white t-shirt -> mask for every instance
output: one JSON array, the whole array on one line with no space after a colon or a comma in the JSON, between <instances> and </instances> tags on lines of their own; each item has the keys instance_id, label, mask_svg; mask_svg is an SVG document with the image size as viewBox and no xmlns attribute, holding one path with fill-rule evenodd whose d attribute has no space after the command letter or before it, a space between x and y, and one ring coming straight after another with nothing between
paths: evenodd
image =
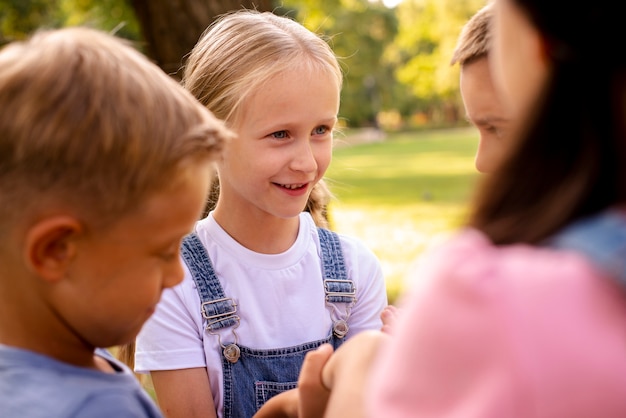
<instances>
[{"instance_id":1,"label":"white t-shirt","mask_svg":"<svg viewBox=\"0 0 626 418\"><path fill-rule=\"evenodd\" d=\"M300 215L300 228L296 241L290 249L280 254L260 254L243 247L225 232L210 215L196 224L195 231L208 253L226 297L232 297L237 304L240 325L237 329L238 343L249 348L263 349L288 347L326 338L332 327L330 309L325 303L322 275L318 231L310 215L305 212ZM204 329L200 298L194 282L185 264L185 277L181 284L165 290L155 313L144 326L137 339L135 370L143 374L153 370L171 370L207 366L218 416L222 417L223 403L223 384L221 352L217 337L207 333ZM373 253L358 239L339 235L348 276L355 283L357 301L351 312L348 322L350 328L347 338L363 330L381 328L380 313L387 303L385 284L380 263ZM223 342L230 343L233 339L231 328L224 328L219 331ZM336 304L343 310L346 304Z\"/></svg>"}]
</instances>

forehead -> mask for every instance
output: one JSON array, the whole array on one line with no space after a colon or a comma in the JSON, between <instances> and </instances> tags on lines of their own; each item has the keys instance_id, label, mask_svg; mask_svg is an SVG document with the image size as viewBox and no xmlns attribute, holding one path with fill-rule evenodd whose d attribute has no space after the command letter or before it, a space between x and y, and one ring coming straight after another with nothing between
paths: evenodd
<instances>
[{"instance_id":1,"label":"forehead","mask_svg":"<svg viewBox=\"0 0 626 418\"><path fill-rule=\"evenodd\" d=\"M241 105L241 114L243 118L261 119L269 117L276 117L282 114L293 113L301 111L315 113L321 111L327 113L326 117L336 116L339 109L339 103L340 87L336 76L330 71L320 71L307 67L293 68L274 74L256 87Z\"/></svg>"},{"instance_id":2,"label":"forehead","mask_svg":"<svg viewBox=\"0 0 626 418\"><path fill-rule=\"evenodd\" d=\"M464 104L469 117L472 118L486 112L493 113L504 113L499 95L494 86L491 75L487 58L483 58L465 65L461 68L460 89Z\"/></svg>"},{"instance_id":3,"label":"forehead","mask_svg":"<svg viewBox=\"0 0 626 418\"><path fill-rule=\"evenodd\" d=\"M191 162L179 169L161 189L150 192L130 211L119 217L115 223L107 227L101 236L130 238L134 241L140 243L147 239L157 241L164 237L166 239L182 235L188 232L191 226L199 217L206 200L210 182L213 175L213 165L207 162L199 162Z\"/></svg>"},{"instance_id":4,"label":"forehead","mask_svg":"<svg viewBox=\"0 0 626 418\"><path fill-rule=\"evenodd\" d=\"M313 89L317 86L321 87L318 92L334 96L338 108L342 79L341 72L336 70L328 63L308 58L297 60L288 64L279 63L273 71L264 72L263 76L255 78L243 92L230 121L232 125L239 125L252 115L256 114L259 109L266 110L267 105L276 106L282 102L298 98L304 98L303 94L316 95Z\"/></svg>"}]
</instances>

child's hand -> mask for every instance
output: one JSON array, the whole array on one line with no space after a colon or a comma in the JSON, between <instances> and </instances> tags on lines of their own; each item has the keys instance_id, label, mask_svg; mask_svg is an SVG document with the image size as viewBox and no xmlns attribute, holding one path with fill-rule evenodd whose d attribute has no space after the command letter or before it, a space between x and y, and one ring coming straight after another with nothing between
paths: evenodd
<instances>
[{"instance_id":1,"label":"child's hand","mask_svg":"<svg viewBox=\"0 0 626 418\"><path fill-rule=\"evenodd\" d=\"M400 313L399 309L393 305L387 305L383 310L380 315L383 325L381 331L385 333L390 334L392 329Z\"/></svg>"},{"instance_id":2,"label":"child's hand","mask_svg":"<svg viewBox=\"0 0 626 418\"><path fill-rule=\"evenodd\" d=\"M340 346L324 367L322 371L322 378L323 386L331 390L325 409L318 417L324 416L330 418L362 418L366 416L365 410L366 388L372 366L381 346L391 337L385 332L371 330L358 333Z\"/></svg>"},{"instance_id":3,"label":"child's hand","mask_svg":"<svg viewBox=\"0 0 626 418\"><path fill-rule=\"evenodd\" d=\"M299 399L298 418L316 418L323 417L325 412L330 395L330 389L324 385L322 374L323 370L331 357L333 353L333 347L329 344L324 344L314 351L307 353L300 374L298 382L298 389L300 393Z\"/></svg>"},{"instance_id":4,"label":"child's hand","mask_svg":"<svg viewBox=\"0 0 626 418\"><path fill-rule=\"evenodd\" d=\"M297 388L283 392L269 399L257 412L252 418L298 418L298 406L299 402L298 399L299 395Z\"/></svg>"},{"instance_id":5,"label":"child's hand","mask_svg":"<svg viewBox=\"0 0 626 418\"><path fill-rule=\"evenodd\" d=\"M254 418L318 418L323 416L330 394L329 390L322 384L322 370L333 352L332 346L328 344L324 344L317 349L306 354L299 377L298 388L284 392L269 399L259 410L254 416Z\"/></svg>"}]
</instances>

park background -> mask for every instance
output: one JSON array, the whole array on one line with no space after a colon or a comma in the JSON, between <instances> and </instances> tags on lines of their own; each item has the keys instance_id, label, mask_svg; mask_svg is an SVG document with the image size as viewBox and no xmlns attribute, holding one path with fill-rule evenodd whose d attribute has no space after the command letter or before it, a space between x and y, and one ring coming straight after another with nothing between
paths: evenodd
<instances>
[{"instance_id":1,"label":"park background","mask_svg":"<svg viewBox=\"0 0 626 418\"><path fill-rule=\"evenodd\" d=\"M214 18L223 13L246 7L290 16L326 38L340 59L345 76L341 99L340 124L333 161L326 177L334 196L329 211L333 229L362 239L381 260L392 303L410 284L406 276L423 251L463 224L468 202L478 175L472 163L479 134L467 124L458 88L459 68L449 64L462 25L488 0L216 0L0 0L0 45L25 38L38 29L82 25L91 26L126 38L171 76L178 79L187 53Z\"/></svg>"}]
</instances>

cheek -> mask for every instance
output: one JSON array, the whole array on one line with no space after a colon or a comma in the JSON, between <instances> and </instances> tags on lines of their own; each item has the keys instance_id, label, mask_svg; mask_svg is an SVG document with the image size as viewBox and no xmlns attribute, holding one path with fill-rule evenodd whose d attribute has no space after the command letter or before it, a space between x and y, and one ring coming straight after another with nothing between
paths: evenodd
<instances>
[{"instance_id":1,"label":"cheek","mask_svg":"<svg viewBox=\"0 0 626 418\"><path fill-rule=\"evenodd\" d=\"M323 176L329 166L332 159L332 141L326 141L319 144L313 146L313 150L316 161L318 166L318 171L321 173L319 177Z\"/></svg>"}]
</instances>

